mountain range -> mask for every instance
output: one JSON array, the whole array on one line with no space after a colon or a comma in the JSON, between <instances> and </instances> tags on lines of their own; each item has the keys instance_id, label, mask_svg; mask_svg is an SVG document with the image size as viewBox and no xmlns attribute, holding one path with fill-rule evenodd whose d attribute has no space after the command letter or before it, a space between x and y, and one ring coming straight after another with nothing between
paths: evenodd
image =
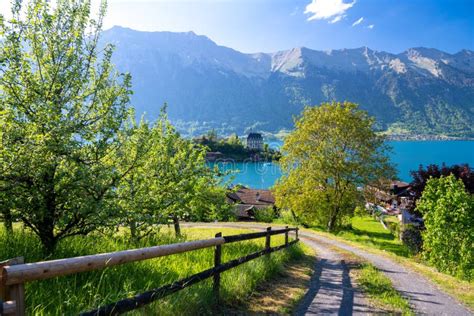
<instances>
[{"instance_id":1,"label":"mountain range","mask_svg":"<svg viewBox=\"0 0 474 316\"><path fill-rule=\"evenodd\" d=\"M274 133L292 128L294 116L299 114L305 106L313 106L330 101L353 101L376 117L378 129L394 134L466 137L474 137L474 51L464 50L451 54L435 49L422 47L412 48L397 54L363 48L318 51L303 47L272 53L245 54L227 47L218 45L207 37L190 32L183 33L165 32L143 32L120 27L114 27L102 33L102 42L116 45L113 61L119 71L132 73L134 95L131 101L140 117L143 113L149 120L156 118L163 103L167 102L169 118L185 134L201 134L212 128L223 134L259 131Z\"/></svg>"}]
</instances>

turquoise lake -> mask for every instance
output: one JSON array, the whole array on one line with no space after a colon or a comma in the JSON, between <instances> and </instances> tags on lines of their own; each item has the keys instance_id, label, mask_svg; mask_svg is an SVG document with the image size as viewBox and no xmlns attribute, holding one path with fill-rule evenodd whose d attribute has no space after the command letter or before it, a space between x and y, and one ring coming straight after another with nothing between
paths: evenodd
<instances>
[{"instance_id":1,"label":"turquoise lake","mask_svg":"<svg viewBox=\"0 0 474 316\"><path fill-rule=\"evenodd\" d=\"M418 165L439 164L445 163L448 165L466 163L474 167L474 141L390 141L389 143L393 149L393 153L391 157L392 162L397 166L398 176L404 181L411 182L410 171L418 169ZM254 188L264 189L272 187L276 181L281 175L281 171L279 167L276 163L218 163L221 170L233 170L233 184L242 184ZM274 148L281 146L281 142L274 142L269 145Z\"/></svg>"}]
</instances>

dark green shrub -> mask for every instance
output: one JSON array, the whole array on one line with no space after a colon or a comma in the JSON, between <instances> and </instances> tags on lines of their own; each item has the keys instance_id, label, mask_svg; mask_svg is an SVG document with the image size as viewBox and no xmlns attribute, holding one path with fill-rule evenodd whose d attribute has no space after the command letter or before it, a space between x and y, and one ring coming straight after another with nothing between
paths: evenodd
<instances>
[{"instance_id":1,"label":"dark green shrub","mask_svg":"<svg viewBox=\"0 0 474 316\"><path fill-rule=\"evenodd\" d=\"M271 207L267 207L269 208L260 209L256 209L255 212L255 217L256 221L261 222L272 222L275 217L275 212L273 208Z\"/></svg>"},{"instance_id":2,"label":"dark green shrub","mask_svg":"<svg viewBox=\"0 0 474 316\"><path fill-rule=\"evenodd\" d=\"M412 225L407 224L400 231L400 238L402 241L409 249L413 254L417 254L421 252L422 250L423 245L423 241L420 229Z\"/></svg>"}]
</instances>

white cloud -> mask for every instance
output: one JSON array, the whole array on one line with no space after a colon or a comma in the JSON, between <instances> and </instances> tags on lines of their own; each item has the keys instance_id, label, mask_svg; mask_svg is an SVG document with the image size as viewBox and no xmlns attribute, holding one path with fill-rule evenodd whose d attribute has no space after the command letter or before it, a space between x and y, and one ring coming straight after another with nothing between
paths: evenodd
<instances>
[{"instance_id":1,"label":"white cloud","mask_svg":"<svg viewBox=\"0 0 474 316\"><path fill-rule=\"evenodd\" d=\"M339 21L344 17L344 13L353 6L356 2L355 0L349 3L345 3L344 0L312 0L312 2L306 6L305 14L312 14L307 20L309 21L314 20L327 20L331 19L330 23L335 23Z\"/></svg>"},{"instance_id":2,"label":"white cloud","mask_svg":"<svg viewBox=\"0 0 474 316\"><path fill-rule=\"evenodd\" d=\"M353 27L358 25L365 19L362 17L360 18L353 23L352 26Z\"/></svg>"},{"instance_id":3,"label":"white cloud","mask_svg":"<svg viewBox=\"0 0 474 316\"><path fill-rule=\"evenodd\" d=\"M368 29L373 29L374 28L374 24L372 24L366 27L370 28Z\"/></svg>"},{"instance_id":4,"label":"white cloud","mask_svg":"<svg viewBox=\"0 0 474 316\"><path fill-rule=\"evenodd\" d=\"M348 15L339 15L337 16L333 19L328 23L332 24L336 23L340 21Z\"/></svg>"}]
</instances>

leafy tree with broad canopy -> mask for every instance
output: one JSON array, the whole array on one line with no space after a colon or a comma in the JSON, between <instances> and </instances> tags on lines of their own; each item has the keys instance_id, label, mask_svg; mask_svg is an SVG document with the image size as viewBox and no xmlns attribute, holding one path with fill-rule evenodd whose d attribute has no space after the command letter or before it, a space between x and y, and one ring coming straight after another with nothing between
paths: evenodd
<instances>
[{"instance_id":1,"label":"leafy tree with broad canopy","mask_svg":"<svg viewBox=\"0 0 474 316\"><path fill-rule=\"evenodd\" d=\"M353 215L355 207L362 203L362 194L359 187L375 182L381 179L390 179L395 175L394 168L389 164L388 152L390 148L386 144L383 137L376 134L374 127L375 120L364 111L358 109L357 105L349 102L339 103L323 103L317 107L306 107L299 118L295 120L295 130L285 138L282 150L284 154L281 163L284 175L275 187L276 201L278 207L291 210L302 222L313 222L326 227L328 231L332 231L342 224L344 219Z\"/></svg>"},{"instance_id":2,"label":"leafy tree with broad canopy","mask_svg":"<svg viewBox=\"0 0 474 316\"><path fill-rule=\"evenodd\" d=\"M177 236L181 235L180 220L205 221L213 219L227 219L230 215L230 207L226 200L226 190L217 174L216 170L209 168L205 162L206 150L204 146L194 144L192 141L184 139L178 134L167 118L165 105L156 123L151 127L142 122L139 126L133 127L133 133L127 139L123 150L117 152L119 161L118 168L125 172L130 162L127 161L129 154L146 151L136 168L123 177L117 187L116 193L122 222L127 223L130 229L132 239L137 240L152 232L156 224L172 221Z\"/></svg>"},{"instance_id":3,"label":"leafy tree with broad canopy","mask_svg":"<svg viewBox=\"0 0 474 316\"><path fill-rule=\"evenodd\" d=\"M427 260L441 271L464 278L468 280L472 280L474 273L474 200L473 195L466 191L462 179L457 179L455 175L451 175L438 178L432 178L428 180L421 196L417 203L417 210L422 213L426 230L422 233L423 241L423 255Z\"/></svg>"},{"instance_id":4,"label":"leafy tree with broad canopy","mask_svg":"<svg viewBox=\"0 0 474 316\"><path fill-rule=\"evenodd\" d=\"M99 50L98 42L105 10L104 1L96 20L90 18L90 1L59 1L53 9L47 0L31 0L23 6L23 1L17 0L13 2L12 17L8 22L1 18L0 33L2 40L0 44L0 125L1 135L0 162L0 191L11 199L9 208L38 236L47 252L52 252L59 240L69 236L88 233L100 226L108 218L107 209L112 189L134 166L139 157L131 157L126 168L117 171L114 152L122 146L118 133L131 113L128 106L130 94L130 75L116 72L111 62L113 47L109 45Z\"/></svg>"}]
</instances>

